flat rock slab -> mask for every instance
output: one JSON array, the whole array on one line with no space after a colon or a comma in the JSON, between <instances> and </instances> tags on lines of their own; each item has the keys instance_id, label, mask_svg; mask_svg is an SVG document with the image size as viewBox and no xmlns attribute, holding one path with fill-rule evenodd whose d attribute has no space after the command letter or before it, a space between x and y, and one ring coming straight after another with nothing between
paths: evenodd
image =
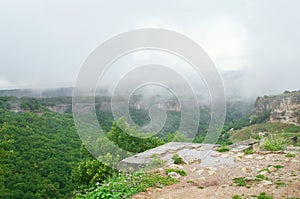
<instances>
[{"instance_id":1,"label":"flat rock slab","mask_svg":"<svg viewBox=\"0 0 300 199\"><path fill-rule=\"evenodd\" d=\"M181 142L171 142L164 145L158 147L133 156L122 160L119 164L119 169L124 170L131 170L135 171L144 168L151 167L154 162L161 161L162 165L159 166L169 166L174 163L172 159L173 155L176 154L180 156L186 164L198 163L199 165L204 167L209 166L213 166L221 164L230 164L234 162L234 158L233 155L229 155L226 157L220 156L216 156L216 154L220 154L214 150L219 147L219 145L209 144L200 144Z\"/></svg>"}]
</instances>

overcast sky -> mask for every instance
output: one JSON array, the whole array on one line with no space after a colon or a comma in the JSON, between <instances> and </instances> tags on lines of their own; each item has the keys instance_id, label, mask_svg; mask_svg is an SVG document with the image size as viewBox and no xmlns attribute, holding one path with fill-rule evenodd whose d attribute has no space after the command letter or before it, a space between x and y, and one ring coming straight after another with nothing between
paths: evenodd
<instances>
[{"instance_id":1,"label":"overcast sky","mask_svg":"<svg viewBox=\"0 0 300 199\"><path fill-rule=\"evenodd\" d=\"M202 46L215 63L220 71L242 70L243 74L238 82L233 81L249 93L265 94L280 92L284 90L300 90L300 11L300 0L221 0L171 0L134 0L120 1L108 0L104 1L98 0L0 0L0 89L11 88L72 86L83 62L94 49L106 40L117 34L134 29L148 27L164 28L180 32L188 36Z\"/></svg>"}]
</instances>

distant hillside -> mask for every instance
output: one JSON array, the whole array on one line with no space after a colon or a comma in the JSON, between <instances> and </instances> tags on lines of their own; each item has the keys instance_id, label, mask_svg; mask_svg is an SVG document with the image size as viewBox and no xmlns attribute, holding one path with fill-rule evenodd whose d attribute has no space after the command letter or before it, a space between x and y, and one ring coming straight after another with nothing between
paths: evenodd
<instances>
[{"instance_id":1,"label":"distant hillside","mask_svg":"<svg viewBox=\"0 0 300 199\"><path fill-rule=\"evenodd\" d=\"M5 96L24 97L53 97L68 96L72 96L73 88L71 87L67 87L69 88L56 88L38 89L14 89L4 90L0 90L0 96Z\"/></svg>"},{"instance_id":2,"label":"distant hillside","mask_svg":"<svg viewBox=\"0 0 300 199\"><path fill-rule=\"evenodd\" d=\"M283 93L284 94L270 96L258 97L255 103L254 116L256 116L260 115L269 111L270 112L270 116L269 121L273 122L277 122L289 124L300 125L300 91L291 92L287 91Z\"/></svg>"}]
</instances>

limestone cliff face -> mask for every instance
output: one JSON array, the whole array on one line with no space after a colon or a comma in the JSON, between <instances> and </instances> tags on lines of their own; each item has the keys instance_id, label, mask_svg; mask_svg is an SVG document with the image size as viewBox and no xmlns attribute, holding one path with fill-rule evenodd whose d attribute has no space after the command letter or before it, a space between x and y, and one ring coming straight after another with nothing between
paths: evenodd
<instances>
[{"instance_id":1,"label":"limestone cliff face","mask_svg":"<svg viewBox=\"0 0 300 199\"><path fill-rule=\"evenodd\" d=\"M270 117L270 121L273 122L289 123L290 124L300 125L300 93L299 91L297 92L285 92L284 94L271 96L258 97L255 103L255 106L254 115L258 115L263 113L269 110L271 110Z\"/></svg>"},{"instance_id":2,"label":"limestone cliff face","mask_svg":"<svg viewBox=\"0 0 300 199\"><path fill-rule=\"evenodd\" d=\"M154 105L158 108L164 110L175 111L179 111L181 110L180 105L177 101L173 100L174 101L164 101L160 102L156 101L155 102L147 101L140 101L132 103L129 104L129 107L139 110L148 110ZM110 108L116 109L129 108L126 106L128 106L127 102L118 101L114 101L111 105L111 101L100 101L102 102L97 102L95 105L91 104L81 104L80 109L83 109L79 112L84 113L88 112L92 110L94 106L99 107L99 110L104 111L109 111L112 109ZM72 105L70 104L57 104L53 106L47 106L48 109L55 112L64 113L72 110Z\"/></svg>"}]
</instances>

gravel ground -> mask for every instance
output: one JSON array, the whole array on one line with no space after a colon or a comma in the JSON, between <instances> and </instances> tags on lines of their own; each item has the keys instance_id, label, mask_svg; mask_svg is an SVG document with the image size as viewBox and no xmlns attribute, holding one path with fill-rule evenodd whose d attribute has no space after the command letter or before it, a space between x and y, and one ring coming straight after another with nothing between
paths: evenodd
<instances>
[{"instance_id":1,"label":"gravel ground","mask_svg":"<svg viewBox=\"0 0 300 199\"><path fill-rule=\"evenodd\" d=\"M182 169L186 171L188 175L179 177L180 182L179 183L161 188L150 188L144 193L140 193L132 197L136 199L191 199L214 198L218 199L231 198L235 195L239 195L243 198L257 198L252 195L258 195L263 192L276 198L300 198L300 164L299 151L295 157L286 157L285 154L276 154L272 153L268 154L256 154L246 155L242 153L236 155L234 164L228 165L221 165L213 167L200 167L199 164L185 165L171 165L172 168ZM245 186L239 186L235 183L234 178L244 178ZM220 154L222 157L231 156L232 152L229 152ZM160 169L160 173L164 174L164 169Z\"/></svg>"}]
</instances>

